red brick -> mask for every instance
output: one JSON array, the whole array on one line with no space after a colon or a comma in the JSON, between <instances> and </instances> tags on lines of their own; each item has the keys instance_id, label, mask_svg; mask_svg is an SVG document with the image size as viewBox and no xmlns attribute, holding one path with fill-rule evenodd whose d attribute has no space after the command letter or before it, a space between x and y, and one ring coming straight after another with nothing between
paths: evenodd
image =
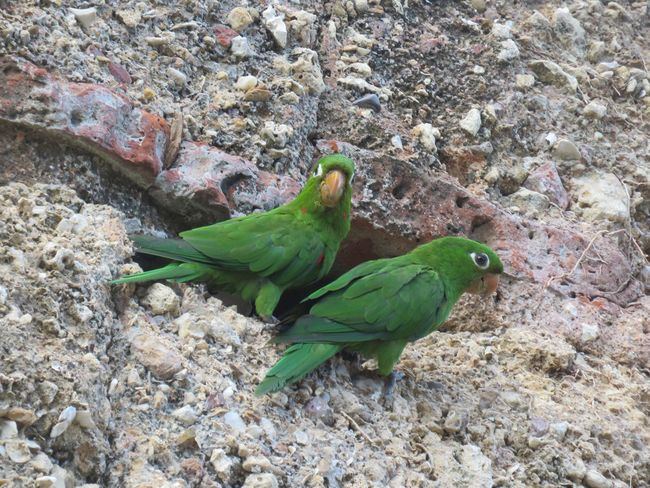
<instances>
[{"instance_id":1,"label":"red brick","mask_svg":"<svg viewBox=\"0 0 650 488\"><path fill-rule=\"evenodd\" d=\"M142 187L150 186L162 168L162 160L170 129L164 119L135 107L129 99L101 85L86 83L71 83L51 75L47 71L19 58L5 57L0 59L0 121L10 122L42 131L46 135L56 138L64 137L70 144L89 149L113 164L117 170L127 175Z\"/></svg>"},{"instance_id":2,"label":"red brick","mask_svg":"<svg viewBox=\"0 0 650 488\"><path fill-rule=\"evenodd\" d=\"M591 239L567 227L548 225L506 212L485 199L477 197L458 184L456 179L444 173L433 173L396 158L364 151L356 158L357 166L353 204L353 227L337 259L338 270L346 269L368 259L398 255L433 238L446 235L463 235L486 243L495 249L503 259L506 273L518 280L546 285L552 290L566 296L603 297L619 305L623 305L637 298L641 291L639 285L633 282L618 293L608 293L616 290L628 280L631 270L630 263L613 240L597 239L590 250L608 262L607 266L592 260L583 260L578 268L567 278L560 278L569 273ZM328 154L333 146L351 152L354 148L340 141L322 140L317 142L317 147Z\"/></svg>"},{"instance_id":3,"label":"red brick","mask_svg":"<svg viewBox=\"0 0 650 488\"><path fill-rule=\"evenodd\" d=\"M290 177L282 177L260 170L252 163L240 157L229 154L209 145L186 141L182 145L177 159L173 167L160 174L151 190L152 196L162 205L177 213L196 217L197 212L207 214L200 219L222 219L230 217L234 210L247 213L255 209L269 210L291 199L298 193L301 185Z\"/></svg>"}]
</instances>

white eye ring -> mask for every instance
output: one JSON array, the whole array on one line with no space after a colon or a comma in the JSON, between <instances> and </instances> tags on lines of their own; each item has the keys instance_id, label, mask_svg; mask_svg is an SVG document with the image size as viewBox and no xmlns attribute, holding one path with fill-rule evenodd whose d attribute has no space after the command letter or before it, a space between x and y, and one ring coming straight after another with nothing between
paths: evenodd
<instances>
[{"instance_id":1,"label":"white eye ring","mask_svg":"<svg viewBox=\"0 0 650 488\"><path fill-rule=\"evenodd\" d=\"M470 255L475 265L479 268L483 270L487 269L489 267L490 263L489 257L484 253L477 253L472 252Z\"/></svg>"},{"instance_id":2,"label":"white eye ring","mask_svg":"<svg viewBox=\"0 0 650 488\"><path fill-rule=\"evenodd\" d=\"M317 172L315 174L317 177L322 175L323 173L323 165L321 164L319 164L317 170Z\"/></svg>"}]
</instances>

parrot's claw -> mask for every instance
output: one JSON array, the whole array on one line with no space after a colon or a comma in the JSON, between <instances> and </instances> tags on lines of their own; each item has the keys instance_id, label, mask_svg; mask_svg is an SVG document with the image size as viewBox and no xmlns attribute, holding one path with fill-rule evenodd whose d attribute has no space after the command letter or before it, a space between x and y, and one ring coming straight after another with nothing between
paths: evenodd
<instances>
[{"instance_id":1,"label":"parrot's claw","mask_svg":"<svg viewBox=\"0 0 650 488\"><path fill-rule=\"evenodd\" d=\"M388 406L392 407L394 400L393 392L398 381L404 378L404 374L398 371L393 370L388 377L385 387L384 394L384 403Z\"/></svg>"},{"instance_id":2,"label":"parrot's claw","mask_svg":"<svg viewBox=\"0 0 650 488\"><path fill-rule=\"evenodd\" d=\"M274 316L273 315L266 317L262 317L262 320L267 324L269 324L273 326L277 326L281 321L277 318Z\"/></svg>"}]
</instances>

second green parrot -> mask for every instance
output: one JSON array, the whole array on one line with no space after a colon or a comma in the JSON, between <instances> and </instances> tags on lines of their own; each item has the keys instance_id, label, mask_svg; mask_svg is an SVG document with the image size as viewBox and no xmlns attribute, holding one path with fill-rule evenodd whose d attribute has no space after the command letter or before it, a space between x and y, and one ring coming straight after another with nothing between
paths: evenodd
<instances>
[{"instance_id":1,"label":"second green parrot","mask_svg":"<svg viewBox=\"0 0 650 488\"><path fill-rule=\"evenodd\" d=\"M445 237L431 241L402 256L365 262L308 296L305 301L315 301L308 313L297 319L293 325L275 338L275 342L292 344L275 366L270 369L256 391L258 395L279 390L288 384L297 381L343 349L360 352L364 357L377 359L380 375L389 375L406 345L429 334L446 321L454 305L464 292L491 293L496 290L499 275L503 272L503 265L494 251L481 243L458 237Z\"/></svg>"},{"instance_id":2,"label":"second green parrot","mask_svg":"<svg viewBox=\"0 0 650 488\"><path fill-rule=\"evenodd\" d=\"M115 279L114 284L164 279L177 282L200 281L207 282L225 291L238 294L248 301L254 301L256 312L263 318L270 318L284 290L303 286L319 280L329 272L341 243L350 230L351 184L355 170L354 163L344 155L335 154L322 157L317 163L314 171L297 197L289 203L264 213L257 213L182 232L179 239L164 239L147 236L132 236L138 252L172 259L172 263L161 268Z\"/></svg>"}]
</instances>

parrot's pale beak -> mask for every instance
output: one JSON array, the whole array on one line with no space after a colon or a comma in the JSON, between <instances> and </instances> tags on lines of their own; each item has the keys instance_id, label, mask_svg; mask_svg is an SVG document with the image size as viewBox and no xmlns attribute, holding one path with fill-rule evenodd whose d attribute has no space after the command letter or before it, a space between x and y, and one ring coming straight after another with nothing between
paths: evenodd
<instances>
[{"instance_id":1,"label":"parrot's pale beak","mask_svg":"<svg viewBox=\"0 0 650 488\"><path fill-rule=\"evenodd\" d=\"M499 275L495 274L487 274L483 279L485 287L484 294L489 295L493 294L496 292L499 282Z\"/></svg>"},{"instance_id":2,"label":"parrot's pale beak","mask_svg":"<svg viewBox=\"0 0 650 488\"><path fill-rule=\"evenodd\" d=\"M489 295L493 294L497 289L499 281L499 275L489 273L484 276L473 281L467 291L474 294Z\"/></svg>"},{"instance_id":3,"label":"parrot's pale beak","mask_svg":"<svg viewBox=\"0 0 650 488\"><path fill-rule=\"evenodd\" d=\"M338 204L342 197L345 189L346 181L345 174L340 170L336 169L328 172L324 177L320 187L321 202L328 207L332 207Z\"/></svg>"}]
</instances>

